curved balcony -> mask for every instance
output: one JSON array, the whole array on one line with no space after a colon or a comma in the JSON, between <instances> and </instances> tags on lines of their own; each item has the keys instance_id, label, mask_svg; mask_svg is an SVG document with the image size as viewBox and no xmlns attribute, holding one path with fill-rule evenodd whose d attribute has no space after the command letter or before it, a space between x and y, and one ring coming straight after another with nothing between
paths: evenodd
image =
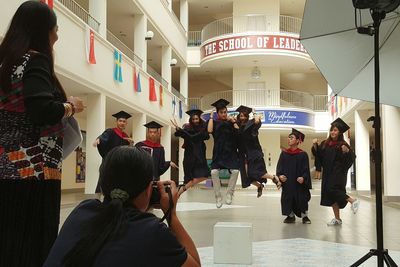
<instances>
[{"instance_id":1,"label":"curved balcony","mask_svg":"<svg viewBox=\"0 0 400 267\"><path fill-rule=\"evenodd\" d=\"M210 23L205 26L201 32L201 41L204 42L212 38L219 36L238 33L253 32L276 32L298 34L300 33L302 19L294 17L282 15L278 16L254 15L247 15L245 16L237 16L229 17L217 20Z\"/></svg>"},{"instance_id":2,"label":"curved balcony","mask_svg":"<svg viewBox=\"0 0 400 267\"><path fill-rule=\"evenodd\" d=\"M212 103L221 98L227 99L230 103L229 107L244 105L251 107L279 106L282 107L295 107L309 109L315 111L327 111L327 105L328 99L327 95L313 95L308 93L290 90L252 90L238 90L218 91L196 98L189 98L189 103L190 108L199 108L203 110L209 110Z\"/></svg>"}]
</instances>

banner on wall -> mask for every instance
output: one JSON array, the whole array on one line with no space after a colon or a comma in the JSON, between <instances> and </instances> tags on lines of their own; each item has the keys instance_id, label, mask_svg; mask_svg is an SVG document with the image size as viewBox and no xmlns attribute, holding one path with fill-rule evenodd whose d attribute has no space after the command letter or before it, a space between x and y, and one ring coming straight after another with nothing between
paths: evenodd
<instances>
[{"instance_id":1,"label":"banner on wall","mask_svg":"<svg viewBox=\"0 0 400 267\"><path fill-rule=\"evenodd\" d=\"M115 49L114 52L114 80L121 83L123 82L122 75L122 53Z\"/></svg>"},{"instance_id":2,"label":"banner on wall","mask_svg":"<svg viewBox=\"0 0 400 267\"><path fill-rule=\"evenodd\" d=\"M157 101L156 91L155 86L155 82L153 78L151 77L149 77L149 101Z\"/></svg>"},{"instance_id":3,"label":"banner on wall","mask_svg":"<svg viewBox=\"0 0 400 267\"><path fill-rule=\"evenodd\" d=\"M160 102L159 100L160 106L163 106L163 87L160 83L159 90L159 94Z\"/></svg>"},{"instance_id":4,"label":"banner on wall","mask_svg":"<svg viewBox=\"0 0 400 267\"><path fill-rule=\"evenodd\" d=\"M54 3L53 2L55 1L51 0L40 0L40 2L47 4L52 10Z\"/></svg>"},{"instance_id":5,"label":"banner on wall","mask_svg":"<svg viewBox=\"0 0 400 267\"><path fill-rule=\"evenodd\" d=\"M95 51L95 39L94 32L87 24L85 33L86 37L85 39L86 51L86 58L88 63L91 64L96 64Z\"/></svg>"},{"instance_id":6,"label":"banner on wall","mask_svg":"<svg viewBox=\"0 0 400 267\"><path fill-rule=\"evenodd\" d=\"M182 119L183 115L182 102L183 101L179 100L179 118Z\"/></svg>"}]
</instances>

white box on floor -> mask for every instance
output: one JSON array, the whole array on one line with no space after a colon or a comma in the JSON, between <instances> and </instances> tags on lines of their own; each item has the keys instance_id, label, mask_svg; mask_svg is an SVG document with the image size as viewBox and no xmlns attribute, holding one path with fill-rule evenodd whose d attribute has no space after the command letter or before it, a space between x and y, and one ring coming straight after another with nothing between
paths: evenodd
<instances>
[{"instance_id":1,"label":"white box on floor","mask_svg":"<svg viewBox=\"0 0 400 267\"><path fill-rule=\"evenodd\" d=\"M252 264L252 223L240 222L219 222L214 225L214 241L213 245L214 251L214 263L235 264Z\"/></svg>"}]
</instances>

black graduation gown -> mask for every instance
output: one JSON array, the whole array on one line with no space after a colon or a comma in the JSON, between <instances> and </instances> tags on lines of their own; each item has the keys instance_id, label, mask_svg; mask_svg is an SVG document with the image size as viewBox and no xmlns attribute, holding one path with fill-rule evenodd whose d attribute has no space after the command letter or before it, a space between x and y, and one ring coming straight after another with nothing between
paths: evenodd
<instances>
[{"instance_id":1,"label":"black graduation gown","mask_svg":"<svg viewBox=\"0 0 400 267\"><path fill-rule=\"evenodd\" d=\"M320 157L317 157L317 151L315 147L313 146L312 145L311 151L314 157L314 165L316 169L316 171L317 171L321 172L322 168L321 161L320 162Z\"/></svg>"},{"instance_id":2,"label":"black graduation gown","mask_svg":"<svg viewBox=\"0 0 400 267\"><path fill-rule=\"evenodd\" d=\"M184 125L183 129L179 129L175 132L175 136L180 137L184 139L184 145L183 143L184 151L183 167L184 171L184 180L185 184L194 178L208 177L210 173L206 158L206 146L204 140L209 140L209 135L205 126L206 125L202 125L197 127L192 127L188 125Z\"/></svg>"},{"instance_id":3,"label":"black graduation gown","mask_svg":"<svg viewBox=\"0 0 400 267\"><path fill-rule=\"evenodd\" d=\"M307 153L301 150L298 150L301 152L294 154L284 151L281 152L277 165L276 176L285 175L287 178L286 182L282 183L281 206L282 214L288 216L293 212L296 216L301 217L301 213L308 210L308 202L311 198L310 189L312 188L309 164L309 159ZM297 182L298 177L304 177L304 183L302 184Z\"/></svg>"},{"instance_id":4,"label":"black graduation gown","mask_svg":"<svg viewBox=\"0 0 400 267\"><path fill-rule=\"evenodd\" d=\"M212 135L214 139L213 156L211 165L211 169L239 169L238 146L237 142L238 136L238 129L235 129L232 122L219 120L214 120L213 125L213 130Z\"/></svg>"},{"instance_id":5,"label":"black graduation gown","mask_svg":"<svg viewBox=\"0 0 400 267\"><path fill-rule=\"evenodd\" d=\"M245 188L249 186L253 181L257 181L261 183L266 183L266 179L261 177L267 173L267 172L261 145L260 145L258 137L258 131L261 126L261 123L255 124L254 119L247 121L246 125L241 126L239 130L238 139L239 156L240 164L240 170L242 183L242 187ZM247 164L247 172L246 169L246 162Z\"/></svg>"},{"instance_id":6,"label":"black graduation gown","mask_svg":"<svg viewBox=\"0 0 400 267\"><path fill-rule=\"evenodd\" d=\"M164 147L160 146L162 145L155 146L148 142L144 141L138 143L134 146L142 148L150 153L153 159L153 180L158 181L160 180L160 176L165 173L168 169L170 165L170 161L165 161L165 152Z\"/></svg>"},{"instance_id":7,"label":"black graduation gown","mask_svg":"<svg viewBox=\"0 0 400 267\"><path fill-rule=\"evenodd\" d=\"M325 140L317 148L317 156L321 162L323 170L322 174L321 197L321 206L331 206L335 203L338 203L339 208L342 209L347 205L347 200L348 196L346 193L347 173L354 161L355 155L351 149L348 153L343 153L341 149L341 145L331 146L325 146ZM344 144L350 147L345 141L340 144Z\"/></svg>"},{"instance_id":8,"label":"black graduation gown","mask_svg":"<svg viewBox=\"0 0 400 267\"><path fill-rule=\"evenodd\" d=\"M102 157L103 159L107 154L107 153L115 147L125 145L130 145L129 141L125 140L115 133L114 129L110 128L104 131L98 138L100 142L97 146L99 153Z\"/></svg>"}]
</instances>

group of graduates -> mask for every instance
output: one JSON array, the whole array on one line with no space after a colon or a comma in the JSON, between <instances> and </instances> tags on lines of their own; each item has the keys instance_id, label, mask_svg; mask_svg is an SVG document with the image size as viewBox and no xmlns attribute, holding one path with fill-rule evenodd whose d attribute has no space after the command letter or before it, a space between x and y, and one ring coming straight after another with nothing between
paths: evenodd
<instances>
[{"instance_id":1,"label":"group of graduates","mask_svg":"<svg viewBox=\"0 0 400 267\"><path fill-rule=\"evenodd\" d=\"M225 203L229 205L232 203L236 183L240 172L242 188L246 188L252 185L257 186L257 197L261 197L264 186L269 178L275 183L278 189L282 188L281 201L282 215L286 216L284 223L295 223L295 216L302 218L302 222L306 224L312 223L308 217L308 203L311 197L310 191L312 187L308 154L298 147L304 140L305 134L293 128L288 137L288 147L282 150L277 164L276 175L268 174L261 145L258 136L261 125L261 117L250 108L242 105L237 108L238 116L229 116L227 106L229 102L224 99L220 99L211 105L216 109L211 111L209 120L203 120L201 110L193 109L186 112L189 116L189 122L180 127L175 119L170 121L175 128L175 136L183 138L184 157L183 161L184 177L184 184L179 187L179 195L195 185L207 179L211 175L217 208L221 208L223 204L223 198L221 192L220 170L228 170L230 175L225 198ZM338 225L342 223L339 212L349 202L354 213L358 211L359 201L348 196L345 189L347 177L347 172L353 163L355 155L348 144L344 140L343 135L349 128L345 122L339 118L332 122L328 139L319 144L317 139L313 140L313 154L323 170L321 197L321 205L332 207L335 217L327 225ZM179 168L173 161L165 161L165 151L160 143L161 125L153 121L144 125L147 129L146 139L134 145L145 150L153 157L154 174L153 180L158 181L163 173L170 167ZM121 111L113 115L117 120L117 128L108 129L96 139L94 144L103 158L114 147L124 145L133 145L133 141L124 131L130 114ZM211 170L208 165L206 157L206 142L212 134L214 141ZM96 192L100 192L101 188L97 187Z\"/></svg>"}]
</instances>

